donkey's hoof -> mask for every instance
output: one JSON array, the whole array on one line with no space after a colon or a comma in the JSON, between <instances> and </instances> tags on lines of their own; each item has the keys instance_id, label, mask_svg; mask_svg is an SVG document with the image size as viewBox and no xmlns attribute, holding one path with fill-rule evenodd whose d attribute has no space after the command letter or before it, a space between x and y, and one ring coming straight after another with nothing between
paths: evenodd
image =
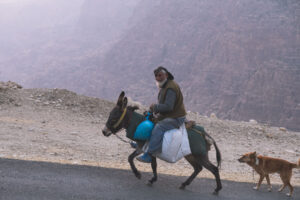
<instances>
[{"instance_id":1,"label":"donkey's hoof","mask_svg":"<svg viewBox=\"0 0 300 200\"><path fill-rule=\"evenodd\" d=\"M148 186L152 187L153 185L153 183L150 179L147 183L147 187Z\"/></svg>"},{"instance_id":2,"label":"donkey's hoof","mask_svg":"<svg viewBox=\"0 0 300 200\"><path fill-rule=\"evenodd\" d=\"M141 173L137 172L135 174L136 178L141 179Z\"/></svg>"},{"instance_id":3,"label":"donkey's hoof","mask_svg":"<svg viewBox=\"0 0 300 200\"><path fill-rule=\"evenodd\" d=\"M179 189L184 190L185 190L185 185L182 184L179 188Z\"/></svg>"},{"instance_id":4,"label":"donkey's hoof","mask_svg":"<svg viewBox=\"0 0 300 200\"><path fill-rule=\"evenodd\" d=\"M218 195L219 193L219 191L215 191L214 190L213 195Z\"/></svg>"}]
</instances>

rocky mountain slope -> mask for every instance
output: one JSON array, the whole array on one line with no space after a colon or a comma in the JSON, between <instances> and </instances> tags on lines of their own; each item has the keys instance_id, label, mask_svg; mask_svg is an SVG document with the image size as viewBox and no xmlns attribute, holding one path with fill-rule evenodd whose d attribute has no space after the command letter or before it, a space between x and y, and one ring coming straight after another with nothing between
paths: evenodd
<instances>
[{"instance_id":1,"label":"rocky mountain slope","mask_svg":"<svg viewBox=\"0 0 300 200\"><path fill-rule=\"evenodd\" d=\"M114 136L106 137L101 133L101 129L105 124L108 115L115 103L100 99L80 95L64 89L24 89L19 85L12 82L0 82L0 154L1 158L7 158L88 165L116 168L129 169L127 157L133 150L130 146ZM215 139L222 153L222 159L221 178L238 181L254 182L251 168L237 161L241 154L251 151L257 151L257 153L274 157L282 158L291 162L296 162L300 156L299 144L300 138L300 133L289 131L283 128L273 127L253 121L249 122L241 122L217 119L214 115L206 117L190 112L187 117L205 127L206 131ZM185 160L181 160L175 164L171 164L158 160L158 172L182 176L189 176L193 170ZM292 181L292 185L300 185L300 171L295 169ZM150 165L136 161L137 167L144 171L151 171ZM198 177L212 177L208 170L203 170ZM280 183L279 175L271 175L272 183ZM210 152L210 158L215 164L215 152L213 148ZM124 130L117 134L124 140L129 141L125 136ZM143 106L139 112L143 112ZM259 178L255 174L255 179Z\"/></svg>"},{"instance_id":2,"label":"rocky mountain slope","mask_svg":"<svg viewBox=\"0 0 300 200\"><path fill-rule=\"evenodd\" d=\"M283 126L293 130L300 130L300 89L299 22L300 4L298 0L237 1L199 0L182 1L178 0L158 0L104 1L88 0L83 2L78 16L68 14L70 23L60 22L56 16L56 26L42 26L24 35L18 35L12 44L3 39L6 48L0 51L0 80L19 80L24 87L65 88L83 94L112 100L121 90L125 90L129 95L146 105L157 99L152 93L155 89L152 70L159 65L163 65L172 71L183 90L187 109L209 116L213 111L219 118L248 121L251 119L277 126ZM64 1L65 12L69 13L71 8L67 9L70 2ZM23 51L15 51L19 40ZM49 18L43 18L46 25ZM33 43L27 43L33 38L35 39ZM6 57L7 52L14 52Z\"/></svg>"},{"instance_id":3,"label":"rocky mountain slope","mask_svg":"<svg viewBox=\"0 0 300 200\"><path fill-rule=\"evenodd\" d=\"M299 1L288 1L284 4L280 1L205 1L162 1L156 0L151 3L150 11L148 5L140 4L139 10L148 10L146 17L128 32L126 36L111 49L95 71L104 73L95 77L104 82L110 81L111 85L99 84L98 93L110 99L123 88L139 100L146 103L151 103L152 99L153 83L152 70L159 65L163 65L172 71L183 89L186 104L189 109L208 115L214 111L219 118L244 120L255 119L259 121L279 126L284 126L294 129L299 129L300 109L300 81L299 30L299 14L300 6ZM91 89L90 94L96 95ZM139 18L138 14L133 18ZM126 77L122 76L125 71Z\"/></svg>"}]
</instances>

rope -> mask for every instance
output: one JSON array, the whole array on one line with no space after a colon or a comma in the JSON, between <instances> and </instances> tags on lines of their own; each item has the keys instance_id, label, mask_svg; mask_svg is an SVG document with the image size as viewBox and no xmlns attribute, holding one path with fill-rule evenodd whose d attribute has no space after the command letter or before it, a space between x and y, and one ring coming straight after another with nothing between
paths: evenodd
<instances>
[{"instance_id":1,"label":"rope","mask_svg":"<svg viewBox=\"0 0 300 200\"><path fill-rule=\"evenodd\" d=\"M120 118L116 124L112 126L114 127L112 128L117 128L120 124L124 118L127 111L127 107L126 107L123 112Z\"/></svg>"},{"instance_id":2,"label":"rope","mask_svg":"<svg viewBox=\"0 0 300 200\"><path fill-rule=\"evenodd\" d=\"M190 129L203 136L204 137L206 136L200 131L198 131L198 130L194 128L190 128Z\"/></svg>"},{"instance_id":3,"label":"rope","mask_svg":"<svg viewBox=\"0 0 300 200\"><path fill-rule=\"evenodd\" d=\"M130 144L130 142L125 140L116 134L114 135L123 142L126 143Z\"/></svg>"},{"instance_id":4,"label":"rope","mask_svg":"<svg viewBox=\"0 0 300 200\"><path fill-rule=\"evenodd\" d=\"M255 170L253 168L252 172L253 178L253 179L254 184L256 181L254 176Z\"/></svg>"}]
</instances>

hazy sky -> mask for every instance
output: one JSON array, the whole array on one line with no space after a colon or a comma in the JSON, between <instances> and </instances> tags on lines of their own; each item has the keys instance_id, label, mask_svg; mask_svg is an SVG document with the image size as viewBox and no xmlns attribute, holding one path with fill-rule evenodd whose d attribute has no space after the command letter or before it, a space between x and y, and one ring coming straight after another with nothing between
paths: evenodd
<instances>
[{"instance_id":1,"label":"hazy sky","mask_svg":"<svg viewBox=\"0 0 300 200\"><path fill-rule=\"evenodd\" d=\"M34 0L0 0L0 3L16 3L14 2L22 3L32 1Z\"/></svg>"},{"instance_id":2,"label":"hazy sky","mask_svg":"<svg viewBox=\"0 0 300 200\"><path fill-rule=\"evenodd\" d=\"M0 0L0 3L4 3L15 2L24 3L22 2L36 1L44 1L42 0Z\"/></svg>"}]
</instances>

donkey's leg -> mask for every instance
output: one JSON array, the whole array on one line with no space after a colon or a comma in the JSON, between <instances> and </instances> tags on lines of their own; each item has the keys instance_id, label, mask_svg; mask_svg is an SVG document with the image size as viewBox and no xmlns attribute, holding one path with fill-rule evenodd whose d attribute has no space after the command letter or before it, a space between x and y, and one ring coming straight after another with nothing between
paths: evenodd
<instances>
[{"instance_id":1,"label":"donkey's leg","mask_svg":"<svg viewBox=\"0 0 300 200\"><path fill-rule=\"evenodd\" d=\"M152 179L149 180L148 185L150 185L150 186L155 182L157 181L157 164L156 157L152 156L151 166L153 171L153 175Z\"/></svg>"},{"instance_id":2,"label":"donkey's leg","mask_svg":"<svg viewBox=\"0 0 300 200\"><path fill-rule=\"evenodd\" d=\"M193 166L194 170L194 171L190 177L184 182L181 184L180 189L184 190L186 186L190 184L203 168L195 159L194 156L190 155L189 155L184 158Z\"/></svg>"},{"instance_id":3,"label":"donkey's leg","mask_svg":"<svg viewBox=\"0 0 300 200\"><path fill-rule=\"evenodd\" d=\"M141 155L141 151L140 150L136 150L131 154L129 155L128 160L130 164L132 170L135 176L139 179L141 179L141 174L137 169L135 166L134 161L133 161L135 157L139 155L140 153Z\"/></svg>"},{"instance_id":4,"label":"donkey's leg","mask_svg":"<svg viewBox=\"0 0 300 200\"><path fill-rule=\"evenodd\" d=\"M214 192L213 194L217 195L218 193L222 188L222 186L219 173L219 169L209 161L207 155L206 157L202 157L201 163L203 166L204 167L214 174L216 181L217 187Z\"/></svg>"}]
</instances>

